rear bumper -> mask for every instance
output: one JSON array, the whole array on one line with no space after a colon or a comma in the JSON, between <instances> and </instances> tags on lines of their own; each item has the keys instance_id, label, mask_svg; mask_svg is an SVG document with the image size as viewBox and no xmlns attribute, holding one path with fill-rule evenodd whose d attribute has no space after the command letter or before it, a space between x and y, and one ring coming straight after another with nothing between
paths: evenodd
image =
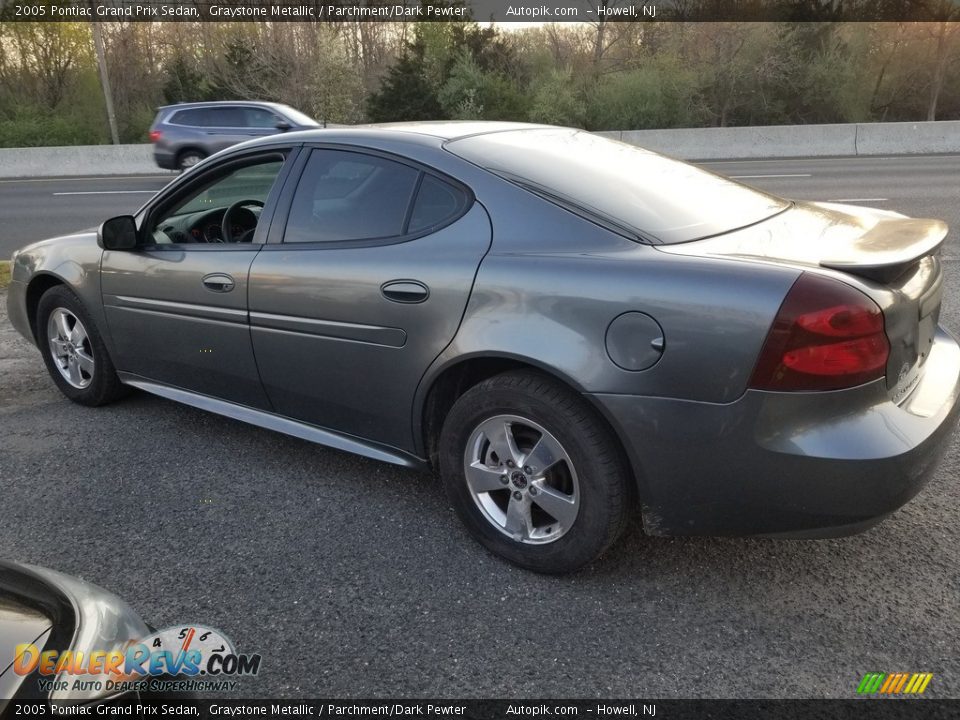
<instances>
[{"instance_id":1,"label":"rear bumper","mask_svg":"<svg viewBox=\"0 0 960 720\"><path fill-rule=\"evenodd\" d=\"M668 399L599 394L591 396L621 435L636 473L647 533L655 535L782 535L798 537L829 537L854 533L872 526L913 498L931 476L947 448L960 411L960 345L942 329L937 332L921 381L901 404L891 403L883 380L849 390L824 393L780 393L749 391L732 404L710 404Z\"/></svg>"},{"instance_id":2,"label":"rear bumper","mask_svg":"<svg viewBox=\"0 0 960 720\"><path fill-rule=\"evenodd\" d=\"M170 150L168 150L154 146L154 158L156 163L160 168L167 169L177 169L176 158L176 153Z\"/></svg>"}]
</instances>

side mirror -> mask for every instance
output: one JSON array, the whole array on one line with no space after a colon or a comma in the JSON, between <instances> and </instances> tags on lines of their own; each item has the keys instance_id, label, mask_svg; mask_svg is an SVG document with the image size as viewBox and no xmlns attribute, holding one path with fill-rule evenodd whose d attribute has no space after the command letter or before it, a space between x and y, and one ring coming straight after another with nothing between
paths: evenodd
<instances>
[{"instance_id":1,"label":"side mirror","mask_svg":"<svg viewBox=\"0 0 960 720\"><path fill-rule=\"evenodd\" d=\"M275 128L281 132L285 132L291 129L292 126L287 121L281 120L275 124Z\"/></svg>"},{"instance_id":2,"label":"side mirror","mask_svg":"<svg viewBox=\"0 0 960 720\"><path fill-rule=\"evenodd\" d=\"M137 229L134 217L129 215L122 215L107 220L100 226L97 236L99 246L106 250L129 250L137 247Z\"/></svg>"}]
</instances>

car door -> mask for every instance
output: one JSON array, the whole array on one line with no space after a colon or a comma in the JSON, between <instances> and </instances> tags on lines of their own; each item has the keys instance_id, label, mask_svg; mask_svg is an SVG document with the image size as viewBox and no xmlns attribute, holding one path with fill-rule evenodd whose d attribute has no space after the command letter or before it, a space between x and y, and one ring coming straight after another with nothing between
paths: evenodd
<instances>
[{"instance_id":1,"label":"car door","mask_svg":"<svg viewBox=\"0 0 960 720\"><path fill-rule=\"evenodd\" d=\"M257 136L247 125L245 108L240 106L212 106L204 109L206 120L208 126L204 129L207 137L206 142L206 147L211 154Z\"/></svg>"},{"instance_id":2,"label":"car door","mask_svg":"<svg viewBox=\"0 0 960 720\"><path fill-rule=\"evenodd\" d=\"M306 422L406 450L412 450L411 413L414 393L424 371L455 335L470 294L475 273L491 242L490 219L466 187L433 171L392 156L354 150L315 148L311 153L290 200L282 242L269 242L252 264L249 287L251 331L255 355L269 399L277 412Z\"/></svg>"},{"instance_id":3,"label":"car door","mask_svg":"<svg viewBox=\"0 0 960 720\"><path fill-rule=\"evenodd\" d=\"M285 123L288 128L291 124L279 115L265 108L255 107L244 107L243 110L245 119L244 123L247 130L248 137L261 137L276 134L282 131L277 126L281 123Z\"/></svg>"},{"instance_id":4,"label":"car door","mask_svg":"<svg viewBox=\"0 0 960 720\"><path fill-rule=\"evenodd\" d=\"M247 286L249 267L262 245L283 179L288 171L292 150L273 150L228 158L202 170L185 183L177 184L143 212L139 220L140 245L131 251L104 251L101 266L101 289L106 317L113 344L113 360L118 370L148 380L259 408L268 407L253 358L247 315ZM234 204L232 235L232 242L223 242L222 223L224 212Z\"/></svg>"}]
</instances>

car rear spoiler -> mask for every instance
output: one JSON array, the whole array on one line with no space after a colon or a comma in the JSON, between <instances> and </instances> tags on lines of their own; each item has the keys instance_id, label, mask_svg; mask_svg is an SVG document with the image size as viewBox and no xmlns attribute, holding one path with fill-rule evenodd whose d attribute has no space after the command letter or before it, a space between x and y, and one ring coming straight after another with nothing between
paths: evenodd
<instances>
[{"instance_id":1,"label":"car rear spoiler","mask_svg":"<svg viewBox=\"0 0 960 720\"><path fill-rule=\"evenodd\" d=\"M819 262L820 266L864 277L882 282L888 282L898 277L922 258L936 252L943 243L949 228L942 220L893 217L880 219L877 224L860 236L831 250L830 257Z\"/></svg>"}]
</instances>

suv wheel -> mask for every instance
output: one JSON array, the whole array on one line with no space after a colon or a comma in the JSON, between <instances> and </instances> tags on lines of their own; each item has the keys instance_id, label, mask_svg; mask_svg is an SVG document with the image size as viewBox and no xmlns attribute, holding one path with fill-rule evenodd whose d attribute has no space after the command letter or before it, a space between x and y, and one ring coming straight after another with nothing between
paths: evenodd
<instances>
[{"instance_id":1,"label":"suv wheel","mask_svg":"<svg viewBox=\"0 0 960 720\"><path fill-rule=\"evenodd\" d=\"M203 153L196 150L187 150L182 152L178 155L177 164L181 171L186 170L203 160L207 156Z\"/></svg>"},{"instance_id":2,"label":"suv wheel","mask_svg":"<svg viewBox=\"0 0 960 720\"><path fill-rule=\"evenodd\" d=\"M60 285L49 289L40 299L36 319L38 344L49 373L61 392L72 401L89 406L103 405L124 395L127 389L119 380L105 346L96 327L79 298L67 287Z\"/></svg>"},{"instance_id":3,"label":"suv wheel","mask_svg":"<svg viewBox=\"0 0 960 720\"><path fill-rule=\"evenodd\" d=\"M630 477L618 448L594 410L575 393L554 380L532 372L522 371L498 375L473 387L457 400L444 422L439 448L440 474L450 501L472 535L491 551L522 567L544 573L560 573L574 570L598 558L621 534L629 518L632 494Z\"/></svg>"}]
</instances>

